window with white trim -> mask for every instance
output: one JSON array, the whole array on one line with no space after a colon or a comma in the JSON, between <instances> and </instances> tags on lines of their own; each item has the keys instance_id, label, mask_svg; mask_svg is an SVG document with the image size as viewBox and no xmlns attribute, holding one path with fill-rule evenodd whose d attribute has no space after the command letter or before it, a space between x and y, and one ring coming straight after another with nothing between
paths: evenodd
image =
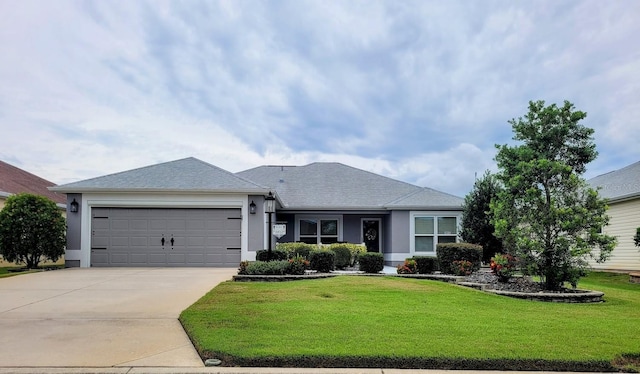
<instances>
[{"instance_id":1,"label":"window with white trim","mask_svg":"<svg viewBox=\"0 0 640 374\"><path fill-rule=\"evenodd\" d=\"M302 242L312 244L329 244L341 241L342 229L342 222L341 217L320 217L302 216L296 218L296 228L297 236L296 240Z\"/></svg>"},{"instance_id":2,"label":"window with white trim","mask_svg":"<svg viewBox=\"0 0 640 374\"><path fill-rule=\"evenodd\" d=\"M436 245L440 243L453 243L457 241L458 233L458 223L461 217L457 214L445 214L439 215L427 213L415 212L411 214L411 251L417 254L432 255L436 255Z\"/></svg>"}]
</instances>

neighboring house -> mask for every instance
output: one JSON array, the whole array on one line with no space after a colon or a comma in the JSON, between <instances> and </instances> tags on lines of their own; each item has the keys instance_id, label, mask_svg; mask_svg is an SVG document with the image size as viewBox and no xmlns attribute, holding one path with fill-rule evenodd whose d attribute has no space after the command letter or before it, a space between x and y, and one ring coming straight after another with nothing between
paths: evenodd
<instances>
[{"instance_id":1,"label":"neighboring house","mask_svg":"<svg viewBox=\"0 0 640 374\"><path fill-rule=\"evenodd\" d=\"M0 160L0 210L4 207L6 199L12 195L20 193L29 193L46 197L54 201L61 210L66 210L66 198L64 194L51 191L47 188L55 186L55 184L28 172L4 162Z\"/></svg>"},{"instance_id":2,"label":"neighboring house","mask_svg":"<svg viewBox=\"0 0 640 374\"><path fill-rule=\"evenodd\" d=\"M272 223L286 224L287 234L278 241L301 241L311 243L349 242L366 244L369 250L383 253L387 264L397 264L414 255L435 255L435 244L457 241L464 199L427 188L420 187L337 163L315 163L304 166L264 166L234 174L194 158L187 158L51 188L52 191L67 193L67 202L75 200L79 203L78 213L68 213L68 237L65 257L68 266L217 266L236 267L241 260L255 260L256 250L268 248L268 216L264 211L265 197L271 192L275 195L277 208Z\"/></svg>"},{"instance_id":3,"label":"neighboring house","mask_svg":"<svg viewBox=\"0 0 640 374\"><path fill-rule=\"evenodd\" d=\"M609 224L602 229L606 234L614 236L618 239L618 244L612 253L610 260L602 264L592 263L593 267L597 269L618 270L640 270L640 255L639 248L634 245L633 238L640 223L640 161L624 168L595 177L588 181L591 186L599 189L599 194L608 199L609 210L607 212L610 218Z\"/></svg>"}]
</instances>

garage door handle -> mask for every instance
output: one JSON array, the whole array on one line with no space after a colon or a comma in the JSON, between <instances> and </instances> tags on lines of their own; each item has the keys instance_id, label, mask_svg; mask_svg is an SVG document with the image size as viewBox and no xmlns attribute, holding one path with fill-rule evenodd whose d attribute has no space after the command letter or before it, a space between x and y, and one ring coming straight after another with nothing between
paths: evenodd
<instances>
[{"instance_id":1,"label":"garage door handle","mask_svg":"<svg viewBox=\"0 0 640 374\"><path fill-rule=\"evenodd\" d=\"M166 238L162 237L161 242L162 246L166 245L165 244L165 239Z\"/></svg>"}]
</instances>

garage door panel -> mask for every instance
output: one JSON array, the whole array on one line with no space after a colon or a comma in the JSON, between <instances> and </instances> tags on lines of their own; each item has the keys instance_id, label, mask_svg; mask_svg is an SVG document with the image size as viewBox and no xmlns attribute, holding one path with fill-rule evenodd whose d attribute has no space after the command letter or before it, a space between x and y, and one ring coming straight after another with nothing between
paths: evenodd
<instances>
[{"instance_id":1,"label":"garage door panel","mask_svg":"<svg viewBox=\"0 0 640 374\"><path fill-rule=\"evenodd\" d=\"M91 266L237 266L240 260L241 226L240 209L166 209L144 208L92 208L92 248L106 248L102 251L92 251ZM161 238L166 239L163 246ZM174 244L170 242L173 236Z\"/></svg>"},{"instance_id":2,"label":"garage door panel","mask_svg":"<svg viewBox=\"0 0 640 374\"><path fill-rule=\"evenodd\" d=\"M129 263L129 257L128 253L111 253L109 257L110 264L118 266L125 265Z\"/></svg>"},{"instance_id":3,"label":"garage door panel","mask_svg":"<svg viewBox=\"0 0 640 374\"><path fill-rule=\"evenodd\" d=\"M134 253L129 256L129 261L131 264L143 266L144 265L148 262L147 255L148 254L138 253Z\"/></svg>"},{"instance_id":4,"label":"garage door panel","mask_svg":"<svg viewBox=\"0 0 640 374\"><path fill-rule=\"evenodd\" d=\"M145 219L146 220L138 219L133 219L129 221L130 223L130 228L131 230L135 230L148 231L149 227L149 221Z\"/></svg>"},{"instance_id":5,"label":"garage door panel","mask_svg":"<svg viewBox=\"0 0 640 374\"><path fill-rule=\"evenodd\" d=\"M149 254L148 255L148 263L153 266L165 266L167 263L166 253L151 253Z\"/></svg>"},{"instance_id":6,"label":"garage door panel","mask_svg":"<svg viewBox=\"0 0 640 374\"><path fill-rule=\"evenodd\" d=\"M167 228L167 224L166 220L152 219L151 218L148 222L149 230L166 230Z\"/></svg>"},{"instance_id":7,"label":"garage door panel","mask_svg":"<svg viewBox=\"0 0 640 374\"><path fill-rule=\"evenodd\" d=\"M172 220L167 220L166 225L166 229L172 231L170 230L175 230L184 231L186 228L186 224L184 219L179 219L181 220L175 219L170 219Z\"/></svg>"}]
</instances>

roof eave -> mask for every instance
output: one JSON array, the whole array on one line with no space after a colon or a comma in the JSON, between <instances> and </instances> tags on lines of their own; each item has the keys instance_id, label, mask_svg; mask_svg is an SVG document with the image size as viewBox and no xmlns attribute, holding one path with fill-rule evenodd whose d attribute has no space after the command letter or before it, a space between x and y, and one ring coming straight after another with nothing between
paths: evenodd
<instances>
[{"instance_id":1,"label":"roof eave","mask_svg":"<svg viewBox=\"0 0 640 374\"><path fill-rule=\"evenodd\" d=\"M608 203L617 203L636 199L640 198L640 192L636 192L634 193L633 193L613 198L606 198Z\"/></svg>"},{"instance_id":2,"label":"roof eave","mask_svg":"<svg viewBox=\"0 0 640 374\"><path fill-rule=\"evenodd\" d=\"M408 206L386 206L385 209L392 210L411 210L434 211L448 211L453 210L460 211L464 210L462 206L422 206L410 205L412 206L406 205Z\"/></svg>"},{"instance_id":3,"label":"roof eave","mask_svg":"<svg viewBox=\"0 0 640 374\"><path fill-rule=\"evenodd\" d=\"M170 193L187 194L191 193L202 194L206 193L229 194L267 194L270 189L187 189L173 189L151 188L98 188L62 187L51 187L48 189L54 192L69 193L149 193Z\"/></svg>"}]
</instances>

